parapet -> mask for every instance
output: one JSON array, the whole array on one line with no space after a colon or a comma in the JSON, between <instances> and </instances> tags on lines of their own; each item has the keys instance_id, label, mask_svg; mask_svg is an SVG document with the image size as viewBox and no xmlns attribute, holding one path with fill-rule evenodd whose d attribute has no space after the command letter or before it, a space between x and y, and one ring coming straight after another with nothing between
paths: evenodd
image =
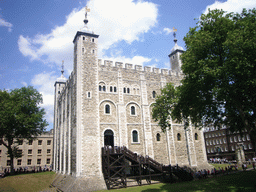
<instances>
[{"instance_id":1,"label":"parapet","mask_svg":"<svg viewBox=\"0 0 256 192\"><path fill-rule=\"evenodd\" d=\"M169 69L161 69L153 67L147 66L138 65L134 65L129 63L125 63L125 64L122 62L117 62L116 61L114 65L113 63L115 62L109 60L104 60L104 62L103 63L102 59L98 59L98 64L100 68L100 66L113 67L120 68L130 70L140 71L143 72L143 71L147 73L152 73L165 75L176 76L181 76L183 75L182 72L173 71Z\"/></svg>"}]
</instances>

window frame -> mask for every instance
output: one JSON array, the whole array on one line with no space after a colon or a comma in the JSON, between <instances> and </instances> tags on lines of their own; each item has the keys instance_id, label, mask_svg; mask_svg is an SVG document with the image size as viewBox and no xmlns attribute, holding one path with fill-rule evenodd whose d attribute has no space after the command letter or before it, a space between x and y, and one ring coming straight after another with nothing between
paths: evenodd
<instances>
[{"instance_id":1,"label":"window frame","mask_svg":"<svg viewBox=\"0 0 256 192\"><path fill-rule=\"evenodd\" d=\"M156 96L156 92L154 90L152 93L152 98L155 98Z\"/></svg>"},{"instance_id":2,"label":"window frame","mask_svg":"<svg viewBox=\"0 0 256 192\"><path fill-rule=\"evenodd\" d=\"M131 138L132 140L131 140L133 144L137 144L140 143L139 140L139 134L138 130L134 129L133 129L131 133ZM137 141L134 140L135 139L134 134L135 131L137 135Z\"/></svg>"},{"instance_id":3,"label":"window frame","mask_svg":"<svg viewBox=\"0 0 256 192\"><path fill-rule=\"evenodd\" d=\"M195 135L195 140L199 140L199 137L197 136L199 136L196 132Z\"/></svg>"},{"instance_id":4,"label":"window frame","mask_svg":"<svg viewBox=\"0 0 256 192\"><path fill-rule=\"evenodd\" d=\"M104 114L107 115L111 115L111 107L109 103L106 103L104 106ZM109 110L108 108L109 112L107 114L107 108L105 107L109 106Z\"/></svg>"},{"instance_id":5,"label":"window frame","mask_svg":"<svg viewBox=\"0 0 256 192\"><path fill-rule=\"evenodd\" d=\"M177 141L181 141L181 134L179 133L177 133Z\"/></svg>"},{"instance_id":6,"label":"window frame","mask_svg":"<svg viewBox=\"0 0 256 192\"><path fill-rule=\"evenodd\" d=\"M133 116L137 116L136 109L135 105L131 105L130 110L130 115ZM133 112L132 108L134 108L134 114L131 112Z\"/></svg>"},{"instance_id":7,"label":"window frame","mask_svg":"<svg viewBox=\"0 0 256 192\"><path fill-rule=\"evenodd\" d=\"M157 133L156 136L156 141L159 142L161 141L161 137L160 133Z\"/></svg>"}]
</instances>

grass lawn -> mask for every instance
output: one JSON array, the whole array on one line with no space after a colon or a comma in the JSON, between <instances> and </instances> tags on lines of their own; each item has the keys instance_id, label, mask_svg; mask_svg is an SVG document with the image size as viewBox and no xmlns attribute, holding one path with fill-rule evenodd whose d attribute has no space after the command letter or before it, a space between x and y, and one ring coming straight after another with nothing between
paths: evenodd
<instances>
[{"instance_id":1,"label":"grass lawn","mask_svg":"<svg viewBox=\"0 0 256 192\"><path fill-rule=\"evenodd\" d=\"M49 186L52 182L55 176L55 172L41 172L39 173L25 174L10 176L8 176L4 178L0 178L0 192L4 191L5 192L15 192L35 192L43 190L48 188L49 190Z\"/></svg>"},{"instance_id":2,"label":"grass lawn","mask_svg":"<svg viewBox=\"0 0 256 192\"><path fill-rule=\"evenodd\" d=\"M158 184L148 185L137 187L133 187L115 190L109 190L109 192L165 192L171 192L169 191L178 192L218 192L216 191L226 192L255 191L256 191L256 171L252 170L253 171L240 172L229 175L219 176L213 177L215 178L210 178L199 180L187 182L171 184Z\"/></svg>"}]
</instances>

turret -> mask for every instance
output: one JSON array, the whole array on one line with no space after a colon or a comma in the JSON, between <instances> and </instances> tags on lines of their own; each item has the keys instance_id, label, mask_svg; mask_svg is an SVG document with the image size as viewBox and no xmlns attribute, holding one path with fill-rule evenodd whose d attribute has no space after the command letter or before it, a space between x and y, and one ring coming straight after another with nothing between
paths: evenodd
<instances>
[{"instance_id":1,"label":"turret","mask_svg":"<svg viewBox=\"0 0 256 192\"><path fill-rule=\"evenodd\" d=\"M180 58L181 54L185 51L184 50L181 46L178 46L176 36L177 29L173 28L174 41L175 45L174 46L171 50L171 53L168 55L170 59L171 70L174 71L180 72L181 70L182 63Z\"/></svg>"}]
</instances>

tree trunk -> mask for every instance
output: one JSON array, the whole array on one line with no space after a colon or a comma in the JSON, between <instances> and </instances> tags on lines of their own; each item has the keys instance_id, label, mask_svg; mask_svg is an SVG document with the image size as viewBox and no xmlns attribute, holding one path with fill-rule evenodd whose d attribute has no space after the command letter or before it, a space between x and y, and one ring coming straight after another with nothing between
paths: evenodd
<instances>
[{"instance_id":1,"label":"tree trunk","mask_svg":"<svg viewBox=\"0 0 256 192\"><path fill-rule=\"evenodd\" d=\"M11 169L11 173L14 174L14 160L13 151L11 145L9 145L8 148L8 153L10 157L10 163Z\"/></svg>"}]
</instances>

